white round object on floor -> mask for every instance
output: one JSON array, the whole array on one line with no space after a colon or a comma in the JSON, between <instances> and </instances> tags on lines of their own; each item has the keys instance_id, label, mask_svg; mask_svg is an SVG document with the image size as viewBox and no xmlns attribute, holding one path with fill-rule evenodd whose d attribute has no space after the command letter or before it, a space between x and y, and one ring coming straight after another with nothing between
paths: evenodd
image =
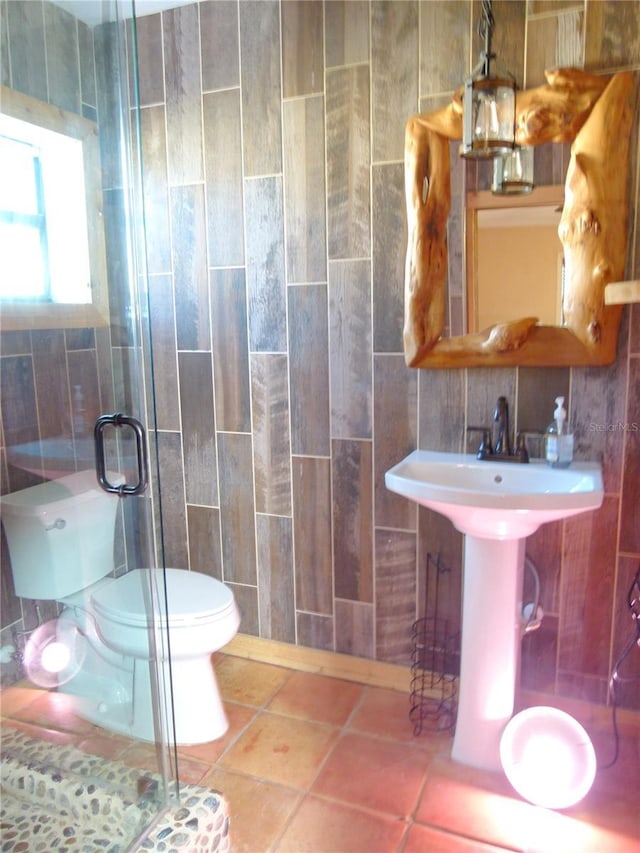
<instances>
[{"instance_id":1,"label":"white round object on floor","mask_svg":"<svg viewBox=\"0 0 640 853\"><path fill-rule=\"evenodd\" d=\"M515 715L506 726L500 741L500 757L505 774L513 787L523 798L536 805L554 809L567 808L579 802L591 788L596 774L596 758L594 748L586 731L572 716L558 709L545 706L540 706L527 709Z\"/></svg>"}]
</instances>

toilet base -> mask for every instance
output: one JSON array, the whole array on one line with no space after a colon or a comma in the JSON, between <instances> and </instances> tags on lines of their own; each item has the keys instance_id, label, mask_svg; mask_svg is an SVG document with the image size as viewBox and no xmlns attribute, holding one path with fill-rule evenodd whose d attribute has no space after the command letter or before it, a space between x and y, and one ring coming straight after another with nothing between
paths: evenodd
<instances>
[{"instance_id":1,"label":"toilet base","mask_svg":"<svg viewBox=\"0 0 640 853\"><path fill-rule=\"evenodd\" d=\"M216 681L211 654L172 661L171 672L165 661L160 669L160 682L156 686L155 668L150 661L116 653L105 647L94 634L89 639L87 654L81 669L70 681L58 687L58 691L73 698L74 711L83 718L110 731L148 742L155 742L158 738L155 731L165 732L167 741L174 741L174 726L171 715L175 721L175 743L186 745L208 742L222 737L228 729L228 723ZM66 610L66 618L73 618L72 611ZM165 699L173 695L173 704Z\"/></svg>"},{"instance_id":2,"label":"toilet base","mask_svg":"<svg viewBox=\"0 0 640 853\"><path fill-rule=\"evenodd\" d=\"M218 689L211 654L200 658L176 661L172 665L172 688L176 743L186 745L213 741L223 736L228 729L228 721Z\"/></svg>"},{"instance_id":3,"label":"toilet base","mask_svg":"<svg viewBox=\"0 0 640 853\"><path fill-rule=\"evenodd\" d=\"M123 671L118 674L118 679L97 678L90 673L82 671L68 683L58 688L59 692L69 695L73 702L74 711L82 718L110 731L147 742L156 742L155 725L162 726L162 719L167 719L168 740L174 741L173 725L170 720L171 706L168 702L163 709L152 697L149 662L135 660L131 680L132 690L127 689L120 681ZM212 741L222 737L228 729L228 721L218 689L211 661L207 659L180 662L172 667L173 712L175 723L175 743L182 745L190 745ZM168 686L156 695L167 696Z\"/></svg>"}]
</instances>

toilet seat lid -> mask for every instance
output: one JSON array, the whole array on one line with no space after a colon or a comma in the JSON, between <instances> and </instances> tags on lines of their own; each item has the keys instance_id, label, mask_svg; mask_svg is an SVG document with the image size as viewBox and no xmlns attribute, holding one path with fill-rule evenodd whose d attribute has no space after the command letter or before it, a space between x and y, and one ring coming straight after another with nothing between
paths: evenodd
<instances>
[{"instance_id":1,"label":"toilet seat lid","mask_svg":"<svg viewBox=\"0 0 640 853\"><path fill-rule=\"evenodd\" d=\"M97 613L121 624L146 627L149 623L148 614L151 608L150 582L149 573L155 574L157 596L153 608L158 623L172 625L210 619L219 618L235 608L233 592L218 580L198 572L168 568L164 572L166 579L168 620L165 614L165 601L162 569L135 569L100 587L91 597Z\"/></svg>"}]
</instances>

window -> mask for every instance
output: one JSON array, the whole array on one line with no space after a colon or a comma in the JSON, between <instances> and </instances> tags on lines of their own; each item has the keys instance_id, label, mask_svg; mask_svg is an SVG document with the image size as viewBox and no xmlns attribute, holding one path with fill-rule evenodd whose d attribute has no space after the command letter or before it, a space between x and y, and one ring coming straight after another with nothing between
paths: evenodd
<instances>
[{"instance_id":1,"label":"window","mask_svg":"<svg viewBox=\"0 0 640 853\"><path fill-rule=\"evenodd\" d=\"M0 158L0 299L50 299L46 219L42 178L42 165L39 148L19 137L13 137L4 120L0 121Z\"/></svg>"},{"instance_id":2,"label":"window","mask_svg":"<svg viewBox=\"0 0 640 853\"><path fill-rule=\"evenodd\" d=\"M108 324L106 288L106 268L101 211L100 178L96 124L3 87L0 91L0 301L0 321L2 329L75 327Z\"/></svg>"}]
</instances>

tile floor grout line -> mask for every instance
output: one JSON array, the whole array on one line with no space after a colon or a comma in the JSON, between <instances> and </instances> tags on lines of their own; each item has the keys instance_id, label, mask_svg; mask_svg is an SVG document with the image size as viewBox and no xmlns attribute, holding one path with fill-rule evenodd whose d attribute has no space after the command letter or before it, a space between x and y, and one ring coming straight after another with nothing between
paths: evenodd
<instances>
[{"instance_id":1,"label":"tile floor grout line","mask_svg":"<svg viewBox=\"0 0 640 853\"><path fill-rule=\"evenodd\" d=\"M380 736L351 728L352 723L356 717L357 713L364 704L370 690L369 685L362 685L363 689L360 696L343 723L339 728L338 736L319 765L316 773L306 789L300 801L290 815L270 848L268 853L276 853L286 833L305 802L311 796L326 802L335 804L372 817L381 816L396 823L405 824L400 849L403 841L407 838L411 827L414 823L413 815L417 811L422 791L426 782L426 770L411 814L403 817L391 812L387 812L380 809L371 809L359 803L355 803L336 797L313 791L314 786L332 756L343 738L347 735L368 737L383 743L406 744L396 738ZM310 722L321 722L316 720L306 720Z\"/></svg>"},{"instance_id":2,"label":"tile floor grout line","mask_svg":"<svg viewBox=\"0 0 640 853\"><path fill-rule=\"evenodd\" d=\"M311 791L313 787L347 729L354 716L363 703L368 689L367 685L362 685L363 688L359 698L344 722L341 727L335 727L339 730L335 740L325 754L324 759L320 762L316 773L310 781L308 785L304 790L300 800L292 811L288 818L284 823L280 832L274 840L269 849L269 853L277 853L279 847L286 833L301 809L305 801L312 796L318 796ZM349 805L342 801L337 801L344 805ZM312 720L308 720L308 722L319 722Z\"/></svg>"}]
</instances>

